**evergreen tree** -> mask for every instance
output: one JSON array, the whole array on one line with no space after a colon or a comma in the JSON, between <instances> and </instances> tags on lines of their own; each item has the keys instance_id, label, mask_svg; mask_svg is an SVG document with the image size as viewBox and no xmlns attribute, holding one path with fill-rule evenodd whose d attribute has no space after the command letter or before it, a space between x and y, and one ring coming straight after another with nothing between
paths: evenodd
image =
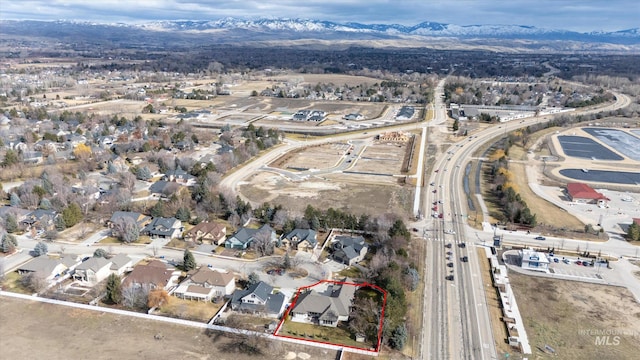
<instances>
[{"instance_id":1,"label":"evergreen tree","mask_svg":"<svg viewBox=\"0 0 640 360\"><path fill-rule=\"evenodd\" d=\"M46 255L48 251L48 247L45 243L41 242L40 242L34 247L33 254L36 258L37 257L44 255Z\"/></svg>"},{"instance_id":2,"label":"evergreen tree","mask_svg":"<svg viewBox=\"0 0 640 360\"><path fill-rule=\"evenodd\" d=\"M17 240L14 235L8 234L3 234L0 246L3 253L5 253L9 254L14 252L18 244Z\"/></svg>"},{"instance_id":3,"label":"evergreen tree","mask_svg":"<svg viewBox=\"0 0 640 360\"><path fill-rule=\"evenodd\" d=\"M393 348L399 350L403 348L406 342L408 336L407 329L405 323L401 323L397 328L393 330L391 338L389 340L389 345Z\"/></svg>"},{"instance_id":4,"label":"evergreen tree","mask_svg":"<svg viewBox=\"0 0 640 360\"><path fill-rule=\"evenodd\" d=\"M61 216L59 216L55 218L54 223L55 228L59 231L64 231L62 230L66 229L66 224L63 217Z\"/></svg>"},{"instance_id":5,"label":"evergreen tree","mask_svg":"<svg viewBox=\"0 0 640 360\"><path fill-rule=\"evenodd\" d=\"M183 268L185 271L189 271L194 269L198 266L193 255L189 250L190 249L185 249L183 259Z\"/></svg>"},{"instance_id":6,"label":"evergreen tree","mask_svg":"<svg viewBox=\"0 0 640 360\"><path fill-rule=\"evenodd\" d=\"M108 258L108 254L107 251L101 248L99 248L95 250L93 254L93 257L97 257Z\"/></svg>"},{"instance_id":7,"label":"evergreen tree","mask_svg":"<svg viewBox=\"0 0 640 360\"><path fill-rule=\"evenodd\" d=\"M191 216L190 210L186 207L182 207L178 209L175 215L175 217L179 220L183 221L187 221L190 220Z\"/></svg>"},{"instance_id":8,"label":"evergreen tree","mask_svg":"<svg viewBox=\"0 0 640 360\"><path fill-rule=\"evenodd\" d=\"M122 297L121 284L121 279L117 274L113 273L108 276L107 280L106 289L106 301L107 301L113 304L117 304L121 302Z\"/></svg>"},{"instance_id":9,"label":"evergreen tree","mask_svg":"<svg viewBox=\"0 0 640 360\"><path fill-rule=\"evenodd\" d=\"M21 200L19 196L14 192L15 193L11 193L10 200L10 205L14 207L20 207L21 205Z\"/></svg>"},{"instance_id":10,"label":"evergreen tree","mask_svg":"<svg viewBox=\"0 0 640 360\"><path fill-rule=\"evenodd\" d=\"M5 228L7 232L12 233L16 232L18 229L18 225L16 217L12 214L10 213L6 216L5 221Z\"/></svg>"},{"instance_id":11,"label":"evergreen tree","mask_svg":"<svg viewBox=\"0 0 640 360\"><path fill-rule=\"evenodd\" d=\"M82 216L82 211L79 205L75 202L64 208L62 212L62 217L66 226L67 227L71 227L75 225L82 220L83 214Z\"/></svg>"}]
</instances>

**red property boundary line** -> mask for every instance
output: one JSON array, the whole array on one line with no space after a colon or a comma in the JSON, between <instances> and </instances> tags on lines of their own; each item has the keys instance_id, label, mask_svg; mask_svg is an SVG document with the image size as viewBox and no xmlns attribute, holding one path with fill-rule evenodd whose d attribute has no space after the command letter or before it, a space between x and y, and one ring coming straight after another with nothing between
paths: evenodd
<instances>
[{"instance_id":1,"label":"red property boundary line","mask_svg":"<svg viewBox=\"0 0 640 360\"><path fill-rule=\"evenodd\" d=\"M357 283L341 281L325 280L321 280L311 285L305 286L299 288L291 304L286 311L275 330L273 336L278 337L323 344L334 346L359 350L370 351L377 353L380 351L382 337L384 316L387 298L387 291L376 285L368 283ZM347 345L333 343L316 340L300 338L278 334L287 318L290 312L295 306L301 293L323 283L326 283L355 286L359 288L369 287L383 294L383 299L377 342L374 350Z\"/></svg>"}]
</instances>

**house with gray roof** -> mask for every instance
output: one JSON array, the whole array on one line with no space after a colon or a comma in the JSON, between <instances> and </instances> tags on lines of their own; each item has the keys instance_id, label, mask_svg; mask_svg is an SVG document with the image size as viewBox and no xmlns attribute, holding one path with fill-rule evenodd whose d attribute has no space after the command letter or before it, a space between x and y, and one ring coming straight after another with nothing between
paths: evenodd
<instances>
[{"instance_id":1,"label":"house with gray roof","mask_svg":"<svg viewBox=\"0 0 640 360\"><path fill-rule=\"evenodd\" d=\"M346 265L350 266L363 260L368 250L365 240L362 236L353 236L339 235L334 237L332 244L333 251L332 258L336 261Z\"/></svg>"},{"instance_id":2,"label":"house with gray roof","mask_svg":"<svg viewBox=\"0 0 640 360\"><path fill-rule=\"evenodd\" d=\"M244 290L236 290L233 294L230 302L232 310L247 313L257 313L262 314L268 317L279 318L284 311L288 299L283 292L274 292L273 287L261 281Z\"/></svg>"},{"instance_id":3,"label":"house with gray roof","mask_svg":"<svg viewBox=\"0 0 640 360\"><path fill-rule=\"evenodd\" d=\"M163 180L171 182L175 182L187 186L195 186L197 182L197 178L181 168L180 166L177 166L175 170L169 170L164 174Z\"/></svg>"},{"instance_id":4,"label":"house with gray roof","mask_svg":"<svg viewBox=\"0 0 640 360\"><path fill-rule=\"evenodd\" d=\"M292 248L296 250L300 250L309 252L314 250L318 244L317 239L316 232L311 229L302 229L296 228L284 236L281 241L284 246Z\"/></svg>"},{"instance_id":5,"label":"house with gray roof","mask_svg":"<svg viewBox=\"0 0 640 360\"><path fill-rule=\"evenodd\" d=\"M59 259L55 258L50 258L46 256L40 256L22 265L17 269L18 273L22 275L26 275L30 273L34 273L48 281L60 276L67 270L67 266L64 265Z\"/></svg>"},{"instance_id":6,"label":"house with gray roof","mask_svg":"<svg viewBox=\"0 0 640 360\"><path fill-rule=\"evenodd\" d=\"M112 261L101 257L92 257L76 266L73 276L75 280L89 283L94 285L106 279L111 273Z\"/></svg>"},{"instance_id":7,"label":"house with gray roof","mask_svg":"<svg viewBox=\"0 0 640 360\"><path fill-rule=\"evenodd\" d=\"M173 217L169 218L159 217L155 218L148 224L142 229L141 234L149 236L155 238L176 238L180 236L184 230L181 221Z\"/></svg>"},{"instance_id":8,"label":"house with gray roof","mask_svg":"<svg viewBox=\"0 0 640 360\"><path fill-rule=\"evenodd\" d=\"M297 299L291 312L291 320L297 322L309 323L331 327L337 327L339 321L348 321L350 313L352 309L352 303L358 286L347 284L334 283L329 285L326 291L320 292L313 290L308 290L300 294Z\"/></svg>"},{"instance_id":9,"label":"house with gray roof","mask_svg":"<svg viewBox=\"0 0 640 360\"><path fill-rule=\"evenodd\" d=\"M226 239L225 244L226 248L238 249L242 250L246 249L250 246L252 242L256 240L256 236L260 233L268 232L272 242L276 242L277 240L275 232L267 223L258 229L252 229L244 227L240 229L230 237Z\"/></svg>"},{"instance_id":10,"label":"house with gray roof","mask_svg":"<svg viewBox=\"0 0 640 360\"><path fill-rule=\"evenodd\" d=\"M25 217L20 223L27 227L28 230L32 228L46 230L51 230L54 226L54 222L56 218L59 214L52 210L36 209L25 216Z\"/></svg>"},{"instance_id":11,"label":"house with gray roof","mask_svg":"<svg viewBox=\"0 0 640 360\"><path fill-rule=\"evenodd\" d=\"M132 267L133 263L131 258L125 254L121 253L114 256L109 259L112 263L110 270L117 275L121 275Z\"/></svg>"}]
</instances>

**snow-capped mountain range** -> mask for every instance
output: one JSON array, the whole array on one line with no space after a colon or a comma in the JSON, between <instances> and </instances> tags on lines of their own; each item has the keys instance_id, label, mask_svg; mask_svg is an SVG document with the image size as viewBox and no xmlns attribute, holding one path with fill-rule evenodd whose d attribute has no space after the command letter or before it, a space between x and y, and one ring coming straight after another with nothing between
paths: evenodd
<instances>
[{"instance_id":1,"label":"snow-capped mountain range","mask_svg":"<svg viewBox=\"0 0 640 360\"><path fill-rule=\"evenodd\" d=\"M559 29L549 29L517 25L457 25L425 21L417 25L344 23L309 19L267 18L252 19L225 18L216 20L187 20L157 21L137 24L123 23L102 23L61 20L57 21L11 20L0 20L0 37L48 39L76 44L121 44L139 47L154 47L161 48L171 44L180 46L222 44L265 44L269 46L276 44L286 45L308 43L334 44L340 42L365 46L393 46L401 44L416 47L420 46L446 48L456 45L470 49L490 47L499 51L559 51L563 52L594 51L629 53L640 53L640 28L609 32L595 32L583 33Z\"/></svg>"},{"instance_id":2,"label":"snow-capped mountain range","mask_svg":"<svg viewBox=\"0 0 640 360\"><path fill-rule=\"evenodd\" d=\"M381 34L394 35L411 35L457 37L557 37L561 39L576 37L584 38L589 37L612 37L637 38L640 42L640 28L631 29L613 32L598 32L582 33L564 30L539 28L531 26L511 25L468 25L464 26L425 21L414 26L407 26L396 24L365 24L352 22L348 23L339 23L328 21L301 19L278 18L274 19L262 18L253 20L233 18L226 18L212 21L158 21L134 25L145 30L166 31L188 31L195 32L211 30L225 30L240 29L253 31L272 32L284 31L301 33L310 32L333 32Z\"/></svg>"}]
</instances>

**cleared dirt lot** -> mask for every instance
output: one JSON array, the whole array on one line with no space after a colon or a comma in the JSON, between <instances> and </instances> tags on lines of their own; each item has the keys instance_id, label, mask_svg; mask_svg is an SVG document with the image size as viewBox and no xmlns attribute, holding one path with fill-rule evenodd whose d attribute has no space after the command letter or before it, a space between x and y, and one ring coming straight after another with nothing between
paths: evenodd
<instances>
[{"instance_id":1,"label":"cleared dirt lot","mask_svg":"<svg viewBox=\"0 0 640 360\"><path fill-rule=\"evenodd\" d=\"M401 169L406 150L406 143L373 143L365 149L355 164L350 170L357 172L361 172L391 175L398 175L401 173Z\"/></svg>"},{"instance_id":2,"label":"cleared dirt lot","mask_svg":"<svg viewBox=\"0 0 640 360\"><path fill-rule=\"evenodd\" d=\"M213 359L217 360L284 359L289 352L297 353L296 360L303 353L310 355L309 359L335 359L336 352L278 342L266 342L260 346L265 349L261 355L249 355L237 352L236 341L223 337L208 336L203 330L164 323L110 314L2 297L0 301L0 343L3 359L118 359Z\"/></svg>"},{"instance_id":3,"label":"cleared dirt lot","mask_svg":"<svg viewBox=\"0 0 640 360\"><path fill-rule=\"evenodd\" d=\"M292 214L302 214L308 203L317 208L329 208L349 210L353 214L366 214L375 215L395 211L401 213L409 213L411 204L412 192L411 188L389 183L387 184L374 183L370 176L325 175L326 179L314 178L301 182L291 182L276 174L261 172L250 177L246 183L239 186L240 192L251 201L257 203L269 202L276 204L281 204L291 210Z\"/></svg>"},{"instance_id":4,"label":"cleared dirt lot","mask_svg":"<svg viewBox=\"0 0 640 360\"><path fill-rule=\"evenodd\" d=\"M640 349L640 307L628 290L618 287L591 284L580 282L539 278L510 272L509 276L517 302L524 319L525 326L533 352L532 359L636 359ZM597 344L599 332L609 333L608 344ZM556 350L556 355L544 354L540 349L544 349L546 344Z\"/></svg>"},{"instance_id":5,"label":"cleared dirt lot","mask_svg":"<svg viewBox=\"0 0 640 360\"><path fill-rule=\"evenodd\" d=\"M390 212L409 214L411 210L413 188L401 184L402 177L391 176L399 174L406 151L406 144L382 144L371 142L360 155L358 159L353 159L342 172L307 172L306 169L325 170L333 168L348 151L354 152L347 143L334 143L305 148L285 155L273 162L270 166L309 176L305 181L290 181L281 175L270 172L262 172L252 175L239 189L243 196L254 203L260 204L264 202L280 204L292 210L293 214L302 213L308 202L315 207L347 210L355 214L365 214L374 215Z\"/></svg>"},{"instance_id":6,"label":"cleared dirt lot","mask_svg":"<svg viewBox=\"0 0 640 360\"><path fill-rule=\"evenodd\" d=\"M346 143L335 143L327 144L304 148L287 154L274 161L270 166L293 171L296 169L327 169L333 167L340 160L350 147L350 145Z\"/></svg>"}]
</instances>

